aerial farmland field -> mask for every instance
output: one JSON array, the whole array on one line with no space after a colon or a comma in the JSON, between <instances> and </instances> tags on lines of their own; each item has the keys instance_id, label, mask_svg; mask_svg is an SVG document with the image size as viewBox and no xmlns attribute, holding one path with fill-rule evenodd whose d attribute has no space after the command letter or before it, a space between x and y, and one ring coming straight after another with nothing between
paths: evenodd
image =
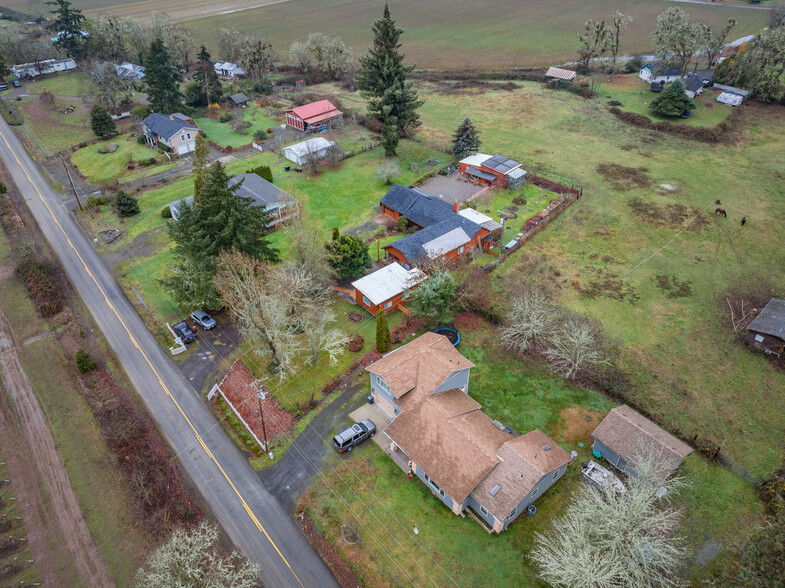
<instances>
[{"instance_id":1,"label":"aerial farmland field","mask_svg":"<svg viewBox=\"0 0 785 588\"><path fill-rule=\"evenodd\" d=\"M575 59L576 35L586 19L607 19L615 8L628 13L635 18L625 33L621 51L628 54L646 52L652 49L649 36L659 14L674 3L664 0L566 0L557 3L540 0L490 0L481 4L465 0L393 0L390 4L399 25L406 31L406 60L420 67L448 68L542 65ZM370 23L380 16L383 3L360 0L323 0L316 9L312 0L239 0L219 2L204 0L172 0L164 5L152 0L132 2L115 2L111 0L74 0L73 4L91 17L101 15L146 17L153 11L165 12L177 20L189 21L189 26L214 53L217 49L218 30L223 27L266 36L281 56L286 57L291 42L316 31L340 35L359 55L366 50L370 39ZM739 21L731 36L736 38L759 31L766 24L766 10L689 4L682 6L694 19L716 27L731 17ZM24 10L29 6L28 0L9 0L9 7ZM303 17L317 10L318 18Z\"/></svg>"}]
</instances>

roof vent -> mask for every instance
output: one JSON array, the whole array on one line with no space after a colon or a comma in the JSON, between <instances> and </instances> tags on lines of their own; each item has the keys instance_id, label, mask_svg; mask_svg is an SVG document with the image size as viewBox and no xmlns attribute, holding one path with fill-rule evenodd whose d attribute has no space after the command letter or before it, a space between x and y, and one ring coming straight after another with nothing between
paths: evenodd
<instances>
[{"instance_id":1,"label":"roof vent","mask_svg":"<svg viewBox=\"0 0 785 588\"><path fill-rule=\"evenodd\" d=\"M551 449L551 447L550 446L546 444L547 445L543 445L542 448L545 451L547 451Z\"/></svg>"},{"instance_id":2,"label":"roof vent","mask_svg":"<svg viewBox=\"0 0 785 588\"><path fill-rule=\"evenodd\" d=\"M497 484L490 490L490 495L493 496L495 496L501 488L501 485Z\"/></svg>"}]
</instances>

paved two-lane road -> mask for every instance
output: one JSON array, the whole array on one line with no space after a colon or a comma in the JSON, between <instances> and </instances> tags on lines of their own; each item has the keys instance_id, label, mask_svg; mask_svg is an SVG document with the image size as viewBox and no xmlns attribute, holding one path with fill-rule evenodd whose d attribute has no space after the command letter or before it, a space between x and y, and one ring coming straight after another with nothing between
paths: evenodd
<instances>
[{"instance_id":1,"label":"paved two-lane road","mask_svg":"<svg viewBox=\"0 0 785 588\"><path fill-rule=\"evenodd\" d=\"M44 234L59 258L68 276L93 316L155 421L234 544L247 556L261 565L263 582L268 586L337 587L333 575L307 542L293 521L262 485L257 475L240 452L228 438L187 380L182 376L166 353L150 333L92 246L80 230L70 212L42 175L6 122L0 118L0 156Z\"/></svg>"}]
</instances>

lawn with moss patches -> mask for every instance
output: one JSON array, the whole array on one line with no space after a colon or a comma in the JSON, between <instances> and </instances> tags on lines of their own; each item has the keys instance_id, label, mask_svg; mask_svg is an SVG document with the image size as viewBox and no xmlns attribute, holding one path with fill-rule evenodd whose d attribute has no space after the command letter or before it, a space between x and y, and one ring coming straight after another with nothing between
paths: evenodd
<instances>
[{"instance_id":1,"label":"lawn with moss patches","mask_svg":"<svg viewBox=\"0 0 785 588\"><path fill-rule=\"evenodd\" d=\"M85 175L89 182L98 185L114 180L125 182L144 177L172 169L177 166L156 150L140 144L129 134L124 134L80 149L72 154L71 158L73 163L81 173ZM112 143L118 144L118 149L112 153L101 153L100 149L105 149ZM139 162L143 160L149 160L155 157L159 162L152 166L141 166ZM135 168L131 171L125 166L131 161L135 162Z\"/></svg>"}]
</instances>

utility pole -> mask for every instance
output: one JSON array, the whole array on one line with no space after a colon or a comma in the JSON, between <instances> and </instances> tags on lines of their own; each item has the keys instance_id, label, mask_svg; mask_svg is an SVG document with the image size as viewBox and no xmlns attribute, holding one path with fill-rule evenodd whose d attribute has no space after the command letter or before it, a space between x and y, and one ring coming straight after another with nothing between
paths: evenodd
<instances>
[{"instance_id":1,"label":"utility pole","mask_svg":"<svg viewBox=\"0 0 785 588\"><path fill-rule=\"evenodd\" d=\"M267 438L266 433L266 429L261 401L260 397L258 401L259 403L260 415L262 423L265 451L268 451L268 455L272 461L273 455L271 451L269 451L269 447Z\"/></svg>"},{"instance_id":2,"label":"utility pole","mask_svg":"<svg viewBox=\"0 0 785 588\"><path fill-rule=\"evenodd\" d=\"M73 192L75 196L81 212L83 209L74 185L69 171L64 160L65 159L61 160L66 173Z\"/></svg>"}]
</instances>

